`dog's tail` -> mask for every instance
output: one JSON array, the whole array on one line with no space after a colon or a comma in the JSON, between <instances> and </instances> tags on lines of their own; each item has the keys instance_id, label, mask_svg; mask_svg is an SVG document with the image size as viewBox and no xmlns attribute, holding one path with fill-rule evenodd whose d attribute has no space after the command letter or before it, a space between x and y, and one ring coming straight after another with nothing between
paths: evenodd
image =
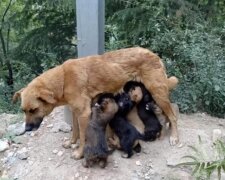
<instances>
[{"instance_id":1,"label":"dog's tail","mask_svg":"<svg viewBox=\"0 0 225 180\"><path fill-rule=\"evenodd\" d=\"M171 76L171 77L167 79L167 82L169 90L170 90L174 89L177 85L179 81L178 78L174 77L176 76Z\"/></svg>"}]
</instances>

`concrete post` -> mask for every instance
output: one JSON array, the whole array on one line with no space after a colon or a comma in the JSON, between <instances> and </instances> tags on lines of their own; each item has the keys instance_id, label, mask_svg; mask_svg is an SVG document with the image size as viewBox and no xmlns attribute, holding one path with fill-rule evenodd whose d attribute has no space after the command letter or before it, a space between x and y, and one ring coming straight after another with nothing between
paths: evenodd
<instances>
[{"instance_id":1,"label":"concrete post","mask_svg":"<svg viewBox=\"0 0 225 180\"><path fill-rule=\"evenodd\" d=\"M90 55L102 54L104 51L104 33L105 11L105 0L76 0L76 9L77 31L78 53L78 57L82 57ZM68 107L65 107L64 115L65 121L71 123L72 119L72 114Z\"/></svg>"}]
</instances>

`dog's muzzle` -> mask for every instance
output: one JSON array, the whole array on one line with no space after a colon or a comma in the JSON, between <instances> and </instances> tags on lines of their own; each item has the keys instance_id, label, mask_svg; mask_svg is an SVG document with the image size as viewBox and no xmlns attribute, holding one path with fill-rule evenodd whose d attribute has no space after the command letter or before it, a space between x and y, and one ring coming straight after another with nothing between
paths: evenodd
<instances>
[{"instance_id":1,"label":"dog's muzzle","mask_svg":"<svg viewBox=\"0 0 225 180\"><path fill-rule=\"evenodd\" d=\"M40 127L41 123L43 120L43 118L39 118L35 120L35 123L26 123L25 127L25 131L29 131L36 130Z\"/></svg>"}]
</instances>

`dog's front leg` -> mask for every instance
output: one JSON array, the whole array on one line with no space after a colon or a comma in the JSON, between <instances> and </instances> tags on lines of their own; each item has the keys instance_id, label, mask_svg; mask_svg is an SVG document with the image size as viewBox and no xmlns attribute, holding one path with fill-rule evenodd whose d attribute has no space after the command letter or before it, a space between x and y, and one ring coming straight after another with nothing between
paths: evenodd
<instances>
[{"instance_id":1,"label":"dog's front leg","mask_svg":"<svg viewBox=\"0 0 225 180\"><path fill-rule=\"evenodd\" d=\"M64 142L63 145L64 148L70 148L71 146L71 144L75 144L77 141L79 137L79 128L77 116L75 111L73 111L72 127L72 135L71 139Z\"/></svg>"},{"instance_id":2,"label":"dog's front leg","mask_svg":"<svg viewBox=\"0 0 225 180\"><path fill-rule=\"evenodd\" d=\"M84 147L85 143L85 136L86 130L88 123L91 112L90 103L90 101L85 101L83 111L78 117L77 120L78 118L79 129L80 143L79 148L74 151L72 155L72 158L77 159L81 159L83 156Z\"/></svg>"}]
</instances>

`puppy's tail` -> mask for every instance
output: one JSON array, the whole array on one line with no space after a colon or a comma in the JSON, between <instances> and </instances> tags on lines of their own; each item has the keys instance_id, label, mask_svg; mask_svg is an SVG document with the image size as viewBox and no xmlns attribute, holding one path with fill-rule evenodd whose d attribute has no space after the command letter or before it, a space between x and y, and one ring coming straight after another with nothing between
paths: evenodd
<instances>
[{"instance_id":1,"label":"puppy's tail","mask_svg":"<svg viewBox=\"0 0 225 180\"><path fill-rule=\"evenodd\" d=\"M179 81L178 78L174 77L176 76L171 76L171 77L167 79L167 82L169 90L170 90L174 89L177 85Z\"/></svg>"}]
</instances>

